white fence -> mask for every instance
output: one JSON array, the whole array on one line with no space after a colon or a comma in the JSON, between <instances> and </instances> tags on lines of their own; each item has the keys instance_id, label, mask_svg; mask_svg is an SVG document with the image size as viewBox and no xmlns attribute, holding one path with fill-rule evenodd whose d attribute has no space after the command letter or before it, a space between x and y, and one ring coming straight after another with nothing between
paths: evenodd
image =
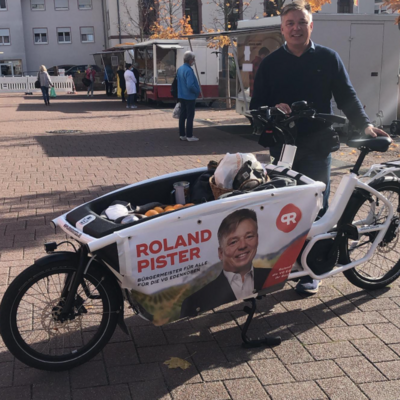
<instances>
[{"instance_id":1,"label":"white fence","mask_svg":"<svg viewBox=\"0 0 400 400\"><path fill-rule=\"evenodd\" d=\"M36 93L34 92L40 93L42 89L35 89L35 83L38 77L34 76L30 76L28 77L0 77L0 93L25 93L29 92ZM63 77L59 76L52 76L51 79L54 85L56 92L73 92L75 88L74 85L72 76L67 76Z\"/></svg>"}]
</instances>

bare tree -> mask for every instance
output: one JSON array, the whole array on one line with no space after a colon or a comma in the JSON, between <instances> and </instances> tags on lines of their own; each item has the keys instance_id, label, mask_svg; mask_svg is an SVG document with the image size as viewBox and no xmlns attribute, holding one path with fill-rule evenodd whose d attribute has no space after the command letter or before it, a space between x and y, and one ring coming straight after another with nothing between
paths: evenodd
<instances>
[{"instance_id":1,"label":"bare tree","mask_svg":"<svg viewBox=\"0 0 400 400\"><path fill-rule=\"evenodd\" d=\"M158 4L158 0L137 0L137 7L131 5L128 0L122 0L125 16L124 20L121 24L121 30L133 38L136 38L142 41L146 40L150 35L152 26L157 19Z\"/></svg>"}]
</instances>

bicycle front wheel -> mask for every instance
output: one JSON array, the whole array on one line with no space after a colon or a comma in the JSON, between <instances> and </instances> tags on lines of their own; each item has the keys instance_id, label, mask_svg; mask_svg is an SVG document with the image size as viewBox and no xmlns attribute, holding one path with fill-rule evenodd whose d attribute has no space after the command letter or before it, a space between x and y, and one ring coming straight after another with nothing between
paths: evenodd
<instances>
[{"instance_id":1,"label":"bicycle front wheel","mask_svg":"<svg viewBox=\"0 0 400 400\"><path fill-rule=\"evenodd\" d=\"M400 185L396 180L388 180L376 183L371 183L371 187L377 190L391 202L393 206L394 212L390 225L384 238L378 245L372 258L368 261L344 272L345 277L356 286L365 289L370 290L383 288L397 279L400 275L399 228L398 229L399 215L399 207ZM346 218L348 222L360 228L366 226L382 224L386 221L388 214L388 209L386 205L375 196L371 195L371 199L365 196L354 197L350 200ZM346 264L360 259L366 255L370 248L372 243L376 237L377 232L361 233L358 240L349 240L342 242L341 255L341 263Z\"/></svg>"},{"instance_id":2,"label":"bicycle front wheel","mask_svg":"<svg viewBox=\"0 0 400 400\"><path fill-rule=\"evenodd\" d=\"M89 269L78 289L71 315L63 318L60 314L64 300L61 296L65 283L69 282L76 270L76 266L68 262L54 262L44 266L34 264L23 272L11 283L4 296L0 309L0 330L5 344L12 354L22 362L32 367L51 371L68 369L84 363L98 353L110 339L116 327L120 302L112 283L104 279L104 275L94 270Z\"/></svg>"}]
</instances>

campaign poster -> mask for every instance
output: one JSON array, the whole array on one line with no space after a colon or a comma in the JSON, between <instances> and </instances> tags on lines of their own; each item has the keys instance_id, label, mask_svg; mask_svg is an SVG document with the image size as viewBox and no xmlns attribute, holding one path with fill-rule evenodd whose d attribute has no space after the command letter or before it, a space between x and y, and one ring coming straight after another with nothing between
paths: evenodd
<instances>
[{"instance_id":1,"label":"campaign poster","mask_svg":"<svg viewBox=\"0 0 400 400\"><path fill-rule=\"evenodd\" d=\"M188 316L193 316L224 304L282 288L303 246L310 228L318 210L313 192L313 201L309 202L310 196L300 196L296 199L292 195L258 205L239 207L215 214L202 216L200 225L198 218L186 218L169 226L160 226L160 229L145 231L129 240L129 246L119 250L121 255L129 249L129 265L123 273L127 277L132 297L145 311L155 325L161 325Z\"/></svg>"}]
</instances>

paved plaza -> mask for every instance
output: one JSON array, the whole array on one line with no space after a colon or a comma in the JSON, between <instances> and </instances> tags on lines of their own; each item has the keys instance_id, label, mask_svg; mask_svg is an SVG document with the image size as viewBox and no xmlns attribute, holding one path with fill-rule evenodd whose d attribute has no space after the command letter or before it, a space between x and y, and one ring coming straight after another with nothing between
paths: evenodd
<instances>
[{"instance_id":1,"label":"paved plaza","mask_svg":"<svg viewBox=\"0 0 400 400\"><path fill-rule=\"evenodd\" d=\"M340 400L400 400L400 280L384 290L368 292L353 286L341 275L323 282L317 295L305 298L295 293L292 282L260 302L249 335L274 334L282 336L282 345L272 348L243 349L241 345L241 329L246 317L240 302L221 307L201 316L158 328L129 312L125 319L131 334L126 335L118 328L109 344L94 359L75 369L59 373L42 371L27 367L12 357L0 339L0 400L46 399L147 400L163 399L305 400L327 399ZM58 96L47 108L39 95L29 96L14 94L0 96L0 299L12 279L44 254L43 245L46 241L64 240L65 234L50 227L51 220L74 207L122 186L163 174L207 165L210 160L219 160L227 152L263 152L249 129L245 118L237 115L233 110L199 107L196 112L194 133L200 142L180 142L176 119L172 119L172 107L127 109L122 102L97 93L92 100L81 94ZM180 357L192 363L188 370L170 369L163 363L171 357ZM333 163L333 187L348 169L348 158ZM345 147L341 154L351 154Z\"/></svg>"}]
</instances>

